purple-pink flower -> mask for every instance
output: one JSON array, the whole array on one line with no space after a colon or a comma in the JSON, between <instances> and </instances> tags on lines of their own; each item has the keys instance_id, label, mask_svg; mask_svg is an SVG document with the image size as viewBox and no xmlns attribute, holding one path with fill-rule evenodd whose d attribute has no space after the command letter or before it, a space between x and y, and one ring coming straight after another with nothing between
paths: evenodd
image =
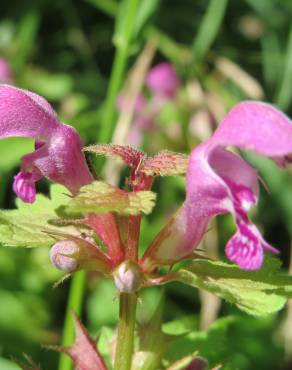
<instances>
[{"instance_id":1,"label":"purple-pink flower","mask_svg":"<svg viewBox=\"0 0 292 370\"><path fill-rule=\"evenodd\" d=\"M35 139L35 151L25 155L21 158L21 169L14 179L13 188L16 194L25 202L31 203L34 202L36 193L35 183L44 176L67 187L73 194L77 193L80 187L91 182L93 180L86 163L82 150L82 146L80 138L75 129L70 126L64 124L59 121L55 112L47 101L37 94L8 85L0 85L0 138L17 137L30 137Z\"/></svg>"},{"instance_id":2,"label":"purple-pink flower","mask_svg":"<svg viewBox=\"0 0 292 370\"><path fill-rule=\"evenodd\" d=\"M154 66L149 72L146 78L146 84L153 93L159 96L168 98L172 98L176 95L179 85L179 80L176 72L172 65L168 63L164 62Z\"/></svg>"},{"instance_id":3,"label":"purple-pink flower","mask_svg":"<svg viewBox=\"0 0 292 370\"><path fill-rule=\"evenodd\" d=\"M172 263L181 259L190 257L207 230L208 223L213 216L226 213L232 213L237 227L237 230L226 245L226 254L229 259L244 269L256 269L260 267L263 261L264 251L276 253L278 252L264 240L256 226L249 220L248 211L257 202L259 191L257 171L239 156L226 149L229 146L235 146L241 149L250 150L273 159L279 164L283 165L291 160L292 148L292 122L288 117L271 105L259 102L248 101L237 105L230 111L214 134L209 140L195 148L191 154L187 174L186 199L181 209L162 232L156 238L144 257L144 264Z\"/></svg>"}]
</instances>

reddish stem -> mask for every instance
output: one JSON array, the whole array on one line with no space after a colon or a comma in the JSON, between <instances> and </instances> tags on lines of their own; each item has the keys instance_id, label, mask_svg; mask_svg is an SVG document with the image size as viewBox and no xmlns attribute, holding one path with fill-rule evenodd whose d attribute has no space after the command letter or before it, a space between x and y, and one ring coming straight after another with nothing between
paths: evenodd
<instances>
[{"instance_id":1,"label":"reddish stem","mask_svg":"<svg viewBox=\"0 0 292 370\"><path fill-rule=\"evenodd\" d=\"M119 229L114 215L109 212L105 213L90 213L86 219L85 224L92 228L94 230L106 247L109 255L112 261L116 263L122 261L124 256L124 252L120 237Z\"/></svg>"},{"instance_id":2,"label":"reddish stem","mask_svg":"<svg viewBox=\"0 0 292 370\"><path fill-rule=\"evenodd\" d=\"M128 221L128 235L125 253L125 259L128 260L138 261L138 251L139 245L140 231L141 215L136 215L138 216L129 216Z\"/></svg>"}]
</instances>

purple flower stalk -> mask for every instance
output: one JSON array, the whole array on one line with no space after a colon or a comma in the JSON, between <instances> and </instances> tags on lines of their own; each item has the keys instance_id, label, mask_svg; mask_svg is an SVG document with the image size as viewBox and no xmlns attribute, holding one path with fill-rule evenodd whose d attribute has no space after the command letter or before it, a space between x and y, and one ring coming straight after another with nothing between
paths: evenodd
<instances>
[{"instance_id":1,"label":"purple flower stalk","mask_svg":"<svg viewBox=\"0 0 292 370\"><path fill-rule=\"evenodd\" d=\"M14 177L13 189L19 198L26 202L30 203L34 202L36 194L35 183L44 176L67 187L72 194L76 194L81 186L89 183L93 180L88 168L83 154L81 141L75 129L70 126L64 124L59 121L55 112L47 101L37 94L8 85L0 85L0 138L17 137L30 137L35 139L35 151L25 155L21 158L21 171Z\"/></svg>"},{"instance_id":2,"label":"purple flower stalk","mask_svg":"<svg viewBox=\"0 0 292 370\"><path fill-rule=\"evenodd\" d=\"M6 59L2 58L0 58L0 83L11 83L13 79L12 75L13 75L9 64Z\"/></svg>"},{"instance_id":3,"label":"purple flower stalk","mask_svg":"<svg viewBox=\"0 0 292 370\"><path fill-rule=\"evenodd\" d=\"M258 269L262 264L265 250L276 254L278 252L264 240L256 226L248 219L248 211L257 202L259 191L257 171L239 156L225 149L228 146L235 146L241 149L250 150L273 159L279 164L283 165L291 160L292 146L292 123L290 119L271 105L259 102L248 101L239 104L230 111L214 134L209 140L195 148L191 154L187 174L186 199L181 209L178 213L156 238L143 258L144 264L171 263L190 256L198 245L207 229L208 223L213 216L226 213L232 213L238 229L226 245L226 254L229 259L244 269Z\"/></svg>"}]
</instances>

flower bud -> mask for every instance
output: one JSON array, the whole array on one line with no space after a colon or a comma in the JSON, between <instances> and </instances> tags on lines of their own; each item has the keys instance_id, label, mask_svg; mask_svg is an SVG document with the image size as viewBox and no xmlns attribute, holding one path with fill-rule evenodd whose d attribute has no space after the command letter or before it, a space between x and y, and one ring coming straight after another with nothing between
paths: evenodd
<instances>
[{"instance_id":1,"label":"flower bud","mask_svg":"<svg viewBox=\"0 0 292 370\"><path fill-rule=\"evenodd\" d=\"M67 272L71 272L77 269L78 263L76 257L79 252L79 248L77 244L73 241L69 240L66 240L55 243L50 251L50 259L53 265L57 268L63 271Z\"/></svg>"},{"instance_id":2,"label":"flower bud","mask_svg":"<svg viewBox=\"0 0 292 370\"><path fill-rule=\"evenodd\" d=\"M132 293L137 291L141 287L143 280L143 273L141 269L138 264L132 261L125 261L117 267L113 274L115 284L120 293Z\"/></svg>"}]
</instances>

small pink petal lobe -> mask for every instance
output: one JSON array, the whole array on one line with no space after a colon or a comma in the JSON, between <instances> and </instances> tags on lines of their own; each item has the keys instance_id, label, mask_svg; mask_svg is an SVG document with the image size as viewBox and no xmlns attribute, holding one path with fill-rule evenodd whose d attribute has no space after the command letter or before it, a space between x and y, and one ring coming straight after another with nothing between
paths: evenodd
<instances>
[{"instance_id":1,"label":"small pink petal lobe","mask_svg":"<svg viewBox=\"0 0 292 370\"><path fill-rule=\"evenodd\" d=\"M23 202L28 203L32 203L35 201L36 195L35 181L34 181L32 173L20 171L14 178L13 187L13 189L16 194Z\"/></svg>"},{"instance_id":2,"label":"small pink petal lobe","mask_svg":"<svg viewBox=\"0 0 292 370\"><path fill-rule=\"evenodd\" d=\"M249 226L245 224L239 226L238 230L234 236L229 240L226 246L226 254L229 259L233 262L237 264L240 268L250 270L254 270L260 268L262 264L263 260L263 252L262 239L259 233L256 228L252 225Z\"/></svg>"}]
</instances>

